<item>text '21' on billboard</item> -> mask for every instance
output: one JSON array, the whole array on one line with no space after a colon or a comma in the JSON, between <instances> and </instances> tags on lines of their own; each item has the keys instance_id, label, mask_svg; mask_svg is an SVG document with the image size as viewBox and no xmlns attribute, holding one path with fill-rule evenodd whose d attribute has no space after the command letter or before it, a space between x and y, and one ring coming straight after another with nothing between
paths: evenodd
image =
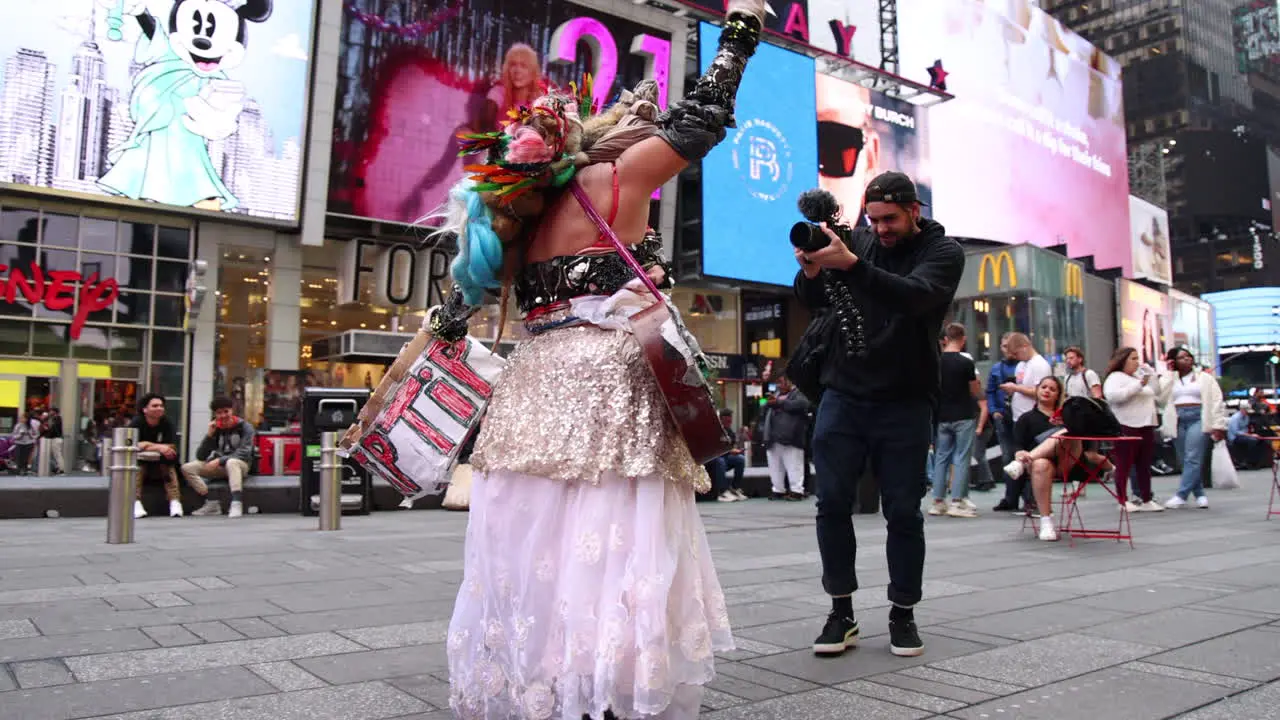
<instances>
[{"instance_id":1,"label":"text '21' on billboard","mask_svg":"<svg viewBox=\"0 0 1280 720\"><path fill-rule=\"evenodd\" d=\"M762 43L741 82L735 108L736 128L729 129L727 137L702 163L703 219L703 273L709 276L779 285L791 285L798 268L788 239L790 226L802 219L795 205L800 193L818 185L813 59ZM717 50L720 28L703 22L700 26L700 66L706 69Z\"/></svg>"},{"instance_id":2,"label":"text '21' on billboard","mask_svg":"<svg viewBox=\"0 0 1280 720\"><path fill-rule=\"evenodd\" d=\"M406 223L418 222L442 205L451 186L463 177L463 160L458 157L457 133L497 130L509 111L528 104L552 87L564 88L592 73L596 106L605 107L645 78L659 85L659 106L667 107L672 50L670 33L612 17L564 0L480 0L426 3L415 0L351 0L343 30L328 205L329 212Z\"/></svg>"},{"instance_id":3,"label":"text '21' on billboard","mask_svg":"<svg viewBox=\"0 0 1280 720\"><path fill-rule=\"evenodd\" d=\"M898 0L898 12L905 20L898 31L903 76L928 84L928 68L941 58L948 73L946 82L955 99L929 109L929 145L934 217L945 225L950 235L1044 246L1065 244L1071 257L1093 255L1098 267L1129 267L1128 180L1120 64L1028 2L986 3L975 0Z\"/></svg>"},{"instance_id":4,"label":"text '21' on billboard","mask_svg":"<svg viewBox=\"0 0 1280 720\"><path fill-rule=\"evenodd\" d=\"M930 203L933 197L930 182L924 174L926 152L923 125L925 114L909 103L824 74L817 74L816 81L817 139L820 186L833 194L841 204L845 220L856 226L866 225L863 199L867 185L878 175L887 171L903 172L915 179L922 202ZM921 209L927 217L931 209L925 206Z\"/></svg>"},{"instance_id":5,"label":"text '21' on billboard","mask_svg":"<svg viewBox=\"0 0 1280 720\"><path fill-rule=\"evenodd\" d=\"M310 0L60 0L56 2L5 2L0 37L0 182L184 208L248 215L287 223L297 222L314 6Z\"/></svg>"}]
</instances>

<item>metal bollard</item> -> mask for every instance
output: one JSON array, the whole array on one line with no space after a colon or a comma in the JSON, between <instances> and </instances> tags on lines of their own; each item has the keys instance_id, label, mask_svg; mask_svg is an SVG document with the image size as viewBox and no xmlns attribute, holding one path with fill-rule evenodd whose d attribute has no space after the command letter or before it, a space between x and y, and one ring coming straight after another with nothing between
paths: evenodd
<instances>
[{"instance_id":1,"label":"metal bollard","mask_svg":"<svg viewBox=\"0 0 1280 720\"><path fill-rule=\"evenodd\" d=\"M52 442L47 438L39 438L37 442L36 451L36 475L39 477L50 477L52 468L52 460L51 456Z\"/></svg>"},{"instance_id":2,"label":"metal bollard","mask_svg":"<svg viewBox=\"0 0 1280 720\"><path fill-rule=\"evenodd\" d=\"M342 465L337 455L338 434L334 432L323 432L321 438L319 477L319 531L340 531L342 510L340 481Z\"/></svg>"},{"instance_id":3,"label":"metal bollard","mask_svg":"<svg viewBox=\"0 0 1280 720\"><path fill-rule=\"evenodd\" d=\"M136 430L132 428L115 428L113 432L109 469L110 477L107 544L128 544L134 542L134 522L133 507L136 496L138 470L135 437Z\"/></svg>"}]
</instances>

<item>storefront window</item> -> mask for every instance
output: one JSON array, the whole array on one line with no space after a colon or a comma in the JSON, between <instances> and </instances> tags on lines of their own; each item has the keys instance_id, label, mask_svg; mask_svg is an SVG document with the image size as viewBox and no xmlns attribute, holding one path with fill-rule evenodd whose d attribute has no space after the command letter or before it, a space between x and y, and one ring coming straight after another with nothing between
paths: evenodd
<instances>
[{"instance_id":1,"label":"storefront window","mask_svg":"<svg viewBox=\"0 0 1280 720\"><path fill-rule=\"evenodd\" d=\"M738 354L741 350L739 335L740 331L739 298L737 294L690 288L676 287L671 294L672 300L681 314L686 325L698 340L704 351L731 354Z\"/></svg>"}]
</instances>

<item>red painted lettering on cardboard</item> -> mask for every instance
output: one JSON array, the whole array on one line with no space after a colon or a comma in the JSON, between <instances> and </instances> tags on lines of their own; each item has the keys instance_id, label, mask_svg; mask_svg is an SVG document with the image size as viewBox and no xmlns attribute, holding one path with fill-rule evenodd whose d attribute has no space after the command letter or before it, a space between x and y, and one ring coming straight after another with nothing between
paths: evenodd
<instances>
[{"instance_id":1,"label":"red painted lettering on cardboard","mask_svg":"<svg viewBox=\"0 0 1280 720\"><path fill-rule=\"evenodd\" d=\"M70 340L78 340L89 315L110 308L119 295L119 284L113 279L100 280L96 272L86 278L76 271L51 271L47 273L37 264L31 263L27 272L0 264L0 274L9 271L8 278L0 278L0 299L9 304L20 303L20 298L32 305L43 305L54 312L63 312L75 308L69 333ZM79 286L78 297L74 288L78 282Z\"/></svg>"},{"instance_id":2,"label":"red painted lettering on cardboard","mask_svg":"<svg viewBox=\"0 0 1280 720\"><path fill-rule=\"evenodd\" d=\"M488 399L492 393L492 386L477 374L466 362L466 342L460 342L452 344L436 340L429 348L427 352L427 360L441 369L455 380L471 390L482 398Z\"/></svg>"}]
</instances>

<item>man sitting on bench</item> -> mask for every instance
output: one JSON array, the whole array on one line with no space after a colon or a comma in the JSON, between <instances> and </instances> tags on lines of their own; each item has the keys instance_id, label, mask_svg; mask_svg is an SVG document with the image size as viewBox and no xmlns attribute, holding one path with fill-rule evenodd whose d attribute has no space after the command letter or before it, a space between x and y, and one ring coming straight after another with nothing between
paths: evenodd
<instances>
[{"instance_id":1,"label":"man sitting on bench","mask_svg":"<svg viewBox=\"0 0 1280 720\"><path fill-rule=\"evenodd\" d=\"M232 400L226 397L216 397L210 405L214 418L209 424L207 434L196 451L196 461L186 463L181 468L184 476L200 495L207 497L208 489L202 479L228 479L232 498L227 515L232 519L243 516L242 491L244 478L248 475L253 455L255 431L251 424L234 415ZM221 513L220 502L207 498L204 505L192 515L216 515Z\"/></svg>"},{"instance_id":2,"label":"man sitting on bench","mask_svg":"<svg viewBox=\"0 0 1280 720\"><path fill-rule=\"evenodd\" d=\"M136 432L139 468L140 472L134 509L134 518L142 518L148 514L142 502L143 485L147 478L158 477L163 481L172 517L181 517L183 513L176 470L177 460L177 431L172 422L165 416L166 410L165 399L160 394L150 393L144 396L139 404L140 414L130 425Z\"/></svg>"}]
</instances>

